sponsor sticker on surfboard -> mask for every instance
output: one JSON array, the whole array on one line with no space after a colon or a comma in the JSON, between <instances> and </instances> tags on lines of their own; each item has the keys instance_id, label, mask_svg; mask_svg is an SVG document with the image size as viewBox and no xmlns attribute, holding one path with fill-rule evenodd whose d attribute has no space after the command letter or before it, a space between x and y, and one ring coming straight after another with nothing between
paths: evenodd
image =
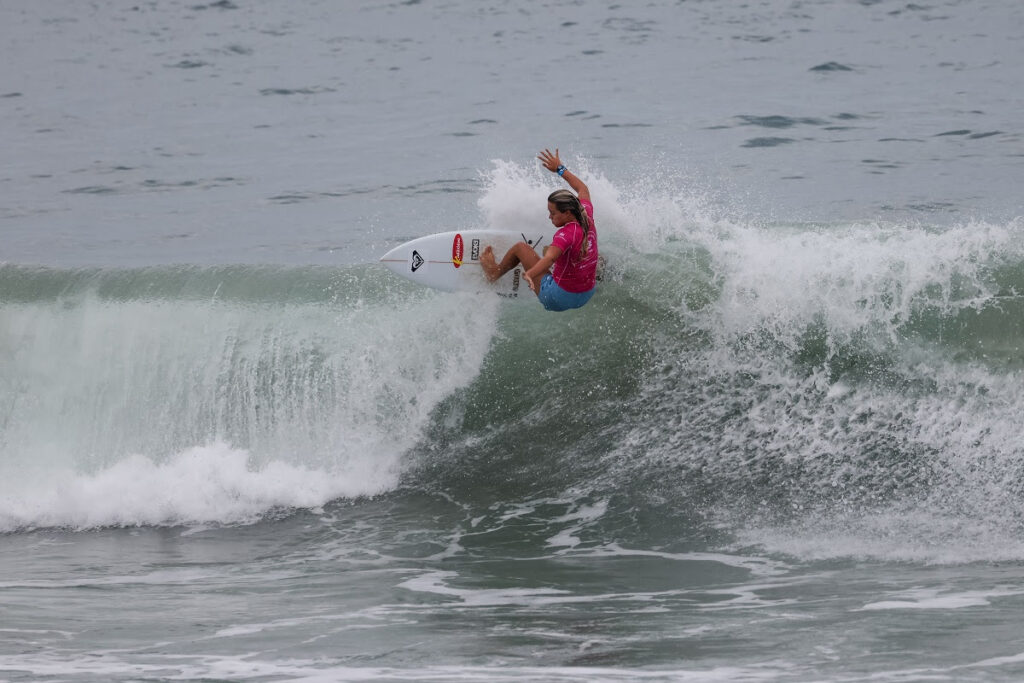
<instances>
[{"instance_id":1,"label":"sponsor sticker on surfboard","mask_svg":"<svg viewBox=\"0 0 1024 683\"><path fill-rule=\"evenodd\" d=\"M455 268L459 268L461 266L464 253L464 242L461 233L456 233L454 237L452 249L452 262Z\"/></svg>"}]
</instances>

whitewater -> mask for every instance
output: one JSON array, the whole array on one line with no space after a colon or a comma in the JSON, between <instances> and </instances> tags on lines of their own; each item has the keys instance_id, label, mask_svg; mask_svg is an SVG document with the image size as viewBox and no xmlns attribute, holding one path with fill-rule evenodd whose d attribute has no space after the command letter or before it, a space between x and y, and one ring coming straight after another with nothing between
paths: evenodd
<instances>
[{"instance_id":1,"label":"whitewater","mask_svg":"<svg viewBox=\"0 0 1024 683\"><path fill-rule=\"evenodd\" d=\"M1012 3L768 2L736 6L699 2L630 5L382 2L72 4L1 7L0 139L9 152L0 187L0 680L258 680L337 681L1019 680L1024 668L1017 627L1024 590L1024 466L1018 418L1024 406L1024 223L1020 209L1020 8ZM492 298L425 290L391 275L375 262L389 248L430 231L545 225L545 195L562 185L533 158L539 148L553 147L590 188L607 271L586 308L558 315Z\"/></svg>"}]
</instances>

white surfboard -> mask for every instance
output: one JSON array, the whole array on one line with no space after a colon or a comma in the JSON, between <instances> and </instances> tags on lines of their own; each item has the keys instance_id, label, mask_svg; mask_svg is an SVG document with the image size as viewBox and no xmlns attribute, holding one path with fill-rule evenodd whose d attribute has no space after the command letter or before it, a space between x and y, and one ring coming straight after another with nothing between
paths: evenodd
<instances>
[{"instance_id":1,"label":"white surfboard","mask_svg":"<svg viewBox=\"0 0 1024 683\"><path fill-rule=\"evenodd\" d=\"M530 234L490 230L466 230L428 235L403 244L391 250L380 259L381 263L397 274L424 286L446 291L492 293L511 299L535 300L535 296L522 276L522 267L517 267L493 283L487 282L479 261L480 255L487 246L493 247L496 260L500 261L510 247L520 241L527 241L540 255L546 235L540 231Z\"/></svg>"}]
</instances>

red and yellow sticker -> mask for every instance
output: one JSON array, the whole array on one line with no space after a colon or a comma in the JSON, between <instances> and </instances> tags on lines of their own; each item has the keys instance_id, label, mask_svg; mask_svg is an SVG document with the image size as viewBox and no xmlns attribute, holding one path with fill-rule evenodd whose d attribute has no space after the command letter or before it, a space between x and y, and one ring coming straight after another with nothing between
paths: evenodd
<instances>
[{"instance_id":1,"label":"red and yellow sticker","mask_svg":"<svg viewBox=\"0 0 1024 683\"><path fill-rule=\"evenodd\" d=\"M459 268L462 264L464 253L464 242L460 233L456 233L453 241L452 252L452 262L455 268Z\"/></svg>"}]
</instances>

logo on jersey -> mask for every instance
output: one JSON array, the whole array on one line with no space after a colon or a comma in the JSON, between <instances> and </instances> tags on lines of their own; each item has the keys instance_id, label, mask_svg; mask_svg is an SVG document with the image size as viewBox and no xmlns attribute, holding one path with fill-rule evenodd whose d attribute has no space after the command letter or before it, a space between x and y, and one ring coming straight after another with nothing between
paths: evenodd
<instances>
[{"instance_id":1,"label":"logo on jersey","mask_svg":"<svg viewBox=\"0 0 1024 683\"><path fill-rule=\"evenodd\" d=\"M422 266L425 261L419 253L414 249L411 262L411 271L416 272L418 268Z\"/></svg>"},{"instance_id":2,"label":"logo on jersey","mask_svg":"<svg viewBox=\"0 0 1024 683\"><path fill-rule=\"evenodd\" d=\"M477 237L471 240L471 260L475 261L479 260L480 246L480 241Z\"/></svg>"},{"instance_id":3,"label":"logo on jersey","mask_svg":"<svg viewBox=\"0 0 1024 683\"><path fill-rule=\"evenodd\" d=\"M455 268L459 268L462 264L464 253L464 242L460 233L457 233L454 238L452 249L452 262Z\"/></svg>"}]
</instances>

